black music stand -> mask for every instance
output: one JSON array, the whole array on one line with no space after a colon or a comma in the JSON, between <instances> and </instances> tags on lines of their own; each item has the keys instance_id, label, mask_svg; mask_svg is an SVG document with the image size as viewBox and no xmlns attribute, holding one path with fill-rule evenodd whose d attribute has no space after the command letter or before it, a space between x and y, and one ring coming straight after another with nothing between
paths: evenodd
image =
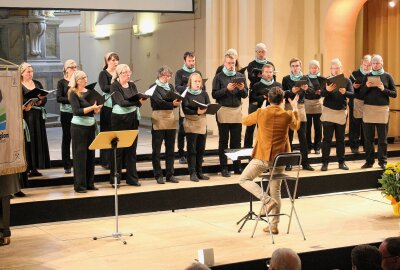
<instances>
[{"instance_id":1,"label":"black music stand","mask_svg":"<svg viewBox=\"0 0 400 270\"><path fill-rule=\"evenodd\" d=\"M123 242L126 246L127 243L123 237L124 236L133 236L133 233L125 234L119 232L118 215L118 195L117 191L118 185L117 161L116 160L117 148L122 148L131 146L136 138L138 134L138 130L126 130L124 131L114 131L102 132L97 135L95 139L89 147L90 150L101 149L113 149L114 175L115 203L115 211L116 227L116 231L110 235L98 237L93 237L93 240L104 238L112 237Z\"/></svg>"}]
</instances>

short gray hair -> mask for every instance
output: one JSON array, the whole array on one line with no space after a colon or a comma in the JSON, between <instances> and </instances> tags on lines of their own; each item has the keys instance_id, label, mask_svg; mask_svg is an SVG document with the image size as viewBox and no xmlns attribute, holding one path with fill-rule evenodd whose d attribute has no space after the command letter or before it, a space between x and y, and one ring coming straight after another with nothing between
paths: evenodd
<instances>
[{"instance_id":1,"label":"short gray hair","mask_svg":"<svg viewBox=\"0 0 400 270\"><path fill-rule=\"evenodd\" d=\"M238 53L236 49L232 48L228 49L225 53L225 57L228 56L233 56L234 58L238 58Z\"/></svg>"},{"instance_id":2,"label":"short gray hair","mask_svg":"<svg viewBox=\"0 0 400 270\"><path fill-rule=\"evenodd\" d=\"M299 257L296 252L289 248L279 248L274 251L271 257L270 264L271 265L277 270L301 270L301 261Z\"/></svg>"},{"instance_id":3,"label":"short gray hair","mask_svg":"<svg viewBox=\"0 0 400 270\"><path fill-rule=\"evenodd\" d=\"M366 55L364 55L362 59L362 61L366 61L371 62L372 56L368 54Z\"/></svg>"},{"instance_id":4,"label":"short gray hair","mask_svg":"<svg viewBox=\"0 0 400 270\"><path fill-rule=\"evenodd\" d=\"M165 75L167 75L167 74L172 76L173 72L172 73L172 69L165 65L163 66L160 68L159 67L158 73L158 77Z\"/></svg>"},{"instance_id":5,"label":"short gray hair","mask_svg":"<svg viewBox=\"0 0 400 270\"><path fill-rule=\"evenodd\" d=\"M266 45L263 43L258 43L257 45L256 43L255 50L256 52L261 50L266 51L267 49Z\"/></svg>"},{"instance_id":6,"label":"short gray hair","mask_svg":"<svg viewBox=\"0 0 400 270\"><path fill-rule=\"evenodd\" d=\"M309 63L309 67L311 67L311 65L315 65L319 68L320 68L320 64L319 61L314 59L315 60L311 60Z\"/></svg>"},{"instance_id":7,"label":"short gray hair","mask_svg":"<svg viewBox=\"0 0 400 270\"><path fill-rule=\"evenodd\" d=\"M375 54L372 58L371 62L374 61L381 62L379 63L383 64L383 59L381 55L377 54Z\"/></svg>"},{"instance_id":8,"label":"short gray hair","mask_svg":"<svg viewBox=\"0 0 400 270\"><path fill-rule=\"evenodd\" d=\"M342 64L340 60L338 59L340 58L335 58L331 60L330 66L337 65L340 67L342 67Z\"/></svg>"}]
</instances>

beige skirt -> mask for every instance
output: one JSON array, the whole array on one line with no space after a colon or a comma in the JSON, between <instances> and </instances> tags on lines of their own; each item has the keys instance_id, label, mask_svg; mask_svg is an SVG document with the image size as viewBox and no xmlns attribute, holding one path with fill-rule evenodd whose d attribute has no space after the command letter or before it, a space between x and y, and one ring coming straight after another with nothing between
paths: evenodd
<instances>
[{"instance_id":1,"label":"beige skirt","mask_svg":"<svg viewBox=\"0 0 400 270\"><path fill-rule=\"evenodd\" d=\"M219 123L242 123L242 113L241 106L237 107L229 107L221 106L217 113L217 118Z\"/></svg>"},{"instance_id":2,"label":"beige skirt","mask_svg":"<svg viewBox=\"0 0 400 270\"><path fill-rule=\"evenodd\" d=\"M306 114L321 114L322 112L322 108L321 99L312 99L314 100L305 99L304 102L305 102L305 106Z\"/></svg>"},{"instance_id":3,"label":"beige skirt","mask_svg":"<svg viewBox=\"0 0 400 270\"><path fill-rule=\"evenodd\" d=\"M344 125L346 122L347 114L347 110L334 110L324 106L322 106L322 110L321 121L326 122L332 122L340 125Z\"/></svg>"},{"instance_id":4,"label":"beige skirt","mask_svg":"<svg viewBox=\"0 0 400 270\"><path fill-rule=\"evenodd\" d=\"M363 118L363 111L364 101L356 98L354 98L353 117L356 118Z\"/></svg>"},{"instance_id":5,"label":"beige skirt","mask_svg":"<svg viewBox=\"0 0 400 270\"><path fill-rule=\"evenodd\" d=\"M363 112L363 116L362 114L363 122L366 123L387 124L389 119L389 106L383 106L365 105L364 103Z\"/></svg>"},{"instance_id":6,"label":"beige skirt","mask_svg":"<svg viewBox=\"0 0 400 270\"><path fill-rule=\"evenodd\" d=\"M299 104L297 105L298 109L299 117L301 122L307 122L306 112L305 108L305 104Z\"/></svg>"},{"instance_id":7,"label":"beige skirt","mask_svg":"<svg viewBox=\"0 0 400 270\"><path fill-rule=\"evenodd\" d=\"M184 127L185 133L206 134L206 115L204 114L200 115L186 115L184 121L183 125Z\"/></svg>"},{"instance_id":8,"label":"beige skirt","mask_svg":"<svg viewBox=\"0 0 400 270\"><path fill-rule=\"evenodd\" d=\"M176 129L176 123L174 115L173 110L156 110L152 112L152 119L153 129L156 130L163 130Z\"/></svg>"}]
</instances>

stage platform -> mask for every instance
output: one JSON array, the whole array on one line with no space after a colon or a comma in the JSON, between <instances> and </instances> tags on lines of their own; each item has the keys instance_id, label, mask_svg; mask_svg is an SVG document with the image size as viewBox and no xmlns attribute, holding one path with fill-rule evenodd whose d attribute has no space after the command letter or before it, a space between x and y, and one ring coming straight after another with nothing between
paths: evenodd
<instances>
[{"instance_id":1,"label":"stage platform","mask_svg":"<svg viewBox=\"0 0 400 270\"><path fill-rule=\"evenodd\" d=\"M255 222L250 220L239 234L236 222L248 211L248 203L231 204L200 208L121 216L120 221L120 232L133 232L133 237L126 238L128 245L111 238L94 241L93 236L109 235L115 231L114 217L12 227L12 244L0 248L0 269L20 270L25 269L86 269L147 269L152 270L163 269L183 269L197 258L197 250L205 248L214 248L215 264L214 269L265 269L265 261L277 247L289 247L300 253L303 263L303 270L350 269L350 251L352 246L365 243L379 243L386 237L399 235L399 219L393 217L390 202L383 198L380 191L374 190L321 196L301 197L295 203L307 240L303 240L297 224L293 222L290 234L284 233L289 219L282 216L279 228L281 233L275 237L276 244L272 244L269 235L261 231L265 224L260 223L253 238L249 238ZM13 206L28 200L64 198L71 199L77 197L69 190L63 188L49 195L43 190L32 193L28 198L13 200ZM136 192L140 190L124 186L120 189L121 193ZM282 212L288 211L289 205L288 199L282 199ZM110 188L102 187L98 193L104 195L113 193ZM149 191L153 183L146 183L141 189ZM162 204L155 196L151 204ZM70 208L70 212L80 212L79 208ZM332 252L332 249L345 250L345 252ZM173 186L178 189L178 185L169 184L164 187ZM180 183L184 186L191 186L191 183ZM59 214L48 209L49 214ZM82 195L87 196L97 195L94 193ZM232 178L231 182L236 182L238 178ZM338 173L334 170L327 173ZM261 205L257 201L256 208Z\"/></svg>"}]
</instances>

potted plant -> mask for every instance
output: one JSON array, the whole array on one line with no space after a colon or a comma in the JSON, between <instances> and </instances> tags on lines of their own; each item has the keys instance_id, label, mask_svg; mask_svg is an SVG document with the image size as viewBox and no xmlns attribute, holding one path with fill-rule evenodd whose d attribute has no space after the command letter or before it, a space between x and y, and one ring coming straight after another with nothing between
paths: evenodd
<instances>
[{"instance_id":1,"label":"potted plant","mask_svg":"<svg viewBox=\"0 0 400 270\"><path fill-rule=\"evenodd\" d=\"M395 164L390 164L389 162L386 166L384 171L381 177L378 181L382 186L382 193L386 198L390 200L393 208L393 214L396 216L400 216L400 161Z\"/></svg>"}]
</instances>

